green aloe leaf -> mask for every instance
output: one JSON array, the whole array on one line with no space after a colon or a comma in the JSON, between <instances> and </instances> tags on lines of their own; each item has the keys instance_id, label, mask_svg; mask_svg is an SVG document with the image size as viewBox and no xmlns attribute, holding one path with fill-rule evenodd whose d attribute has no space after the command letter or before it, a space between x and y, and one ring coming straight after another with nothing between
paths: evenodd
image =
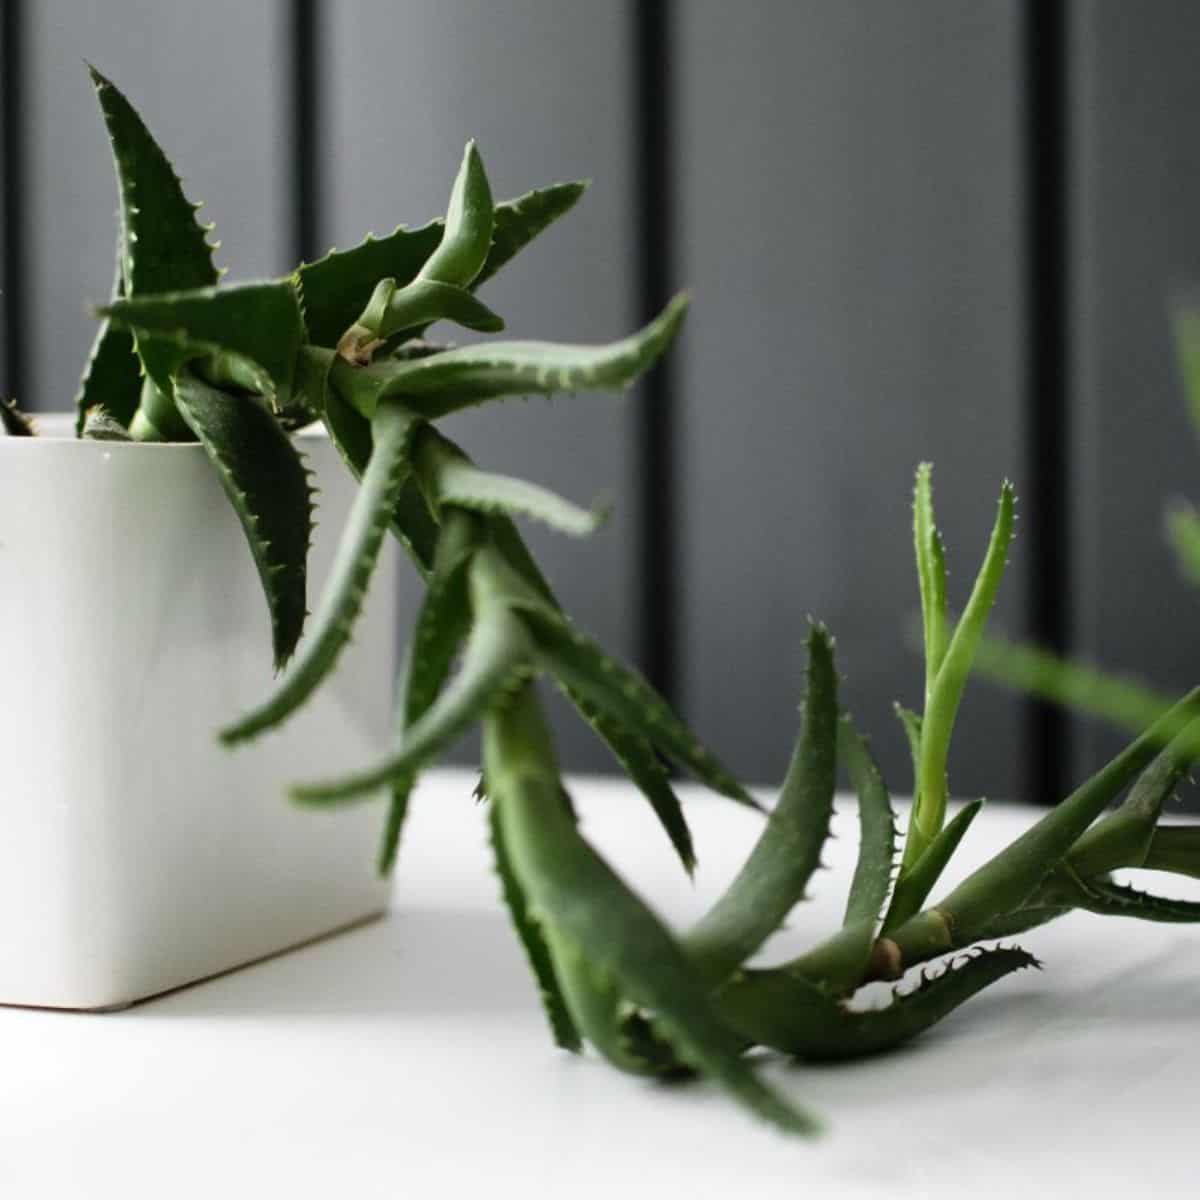
<instances>
[{"instance_id":1,"label":"green aloe leaf","mask_svg":"<svg viewBox=\"0 0 1200 1200\"><path fill-rule=\"evenodd\" d=\"M35 428L29 417L20 410L14 400L0 400L0 427L5 435L15 437L30 437L35 435Z\"/></svg>"},{"instance_id":2,"label":"green aloe leaf","mask_svg":"<svg viewBox=\"0 0 1200 1200\"><path fill-rule=\"evenodd\" d=\"M901 873L898 879L883 932L901 925L919 911L945 869L965 834L985 802L980 799L964 806L955 817L940 830L911 869Z\"/></svg>"},{"instance_id":3,"label":"green aloe leaf","mask_svg":"<svg viewBox=\"0 0 1200 1200\"><path fill-rule=\"evenodd\" d=\"M1142 865L1145 869L1167 872L1200 878L1200 826L1184 825L1159 826L1153 834Z\"/></svg>"},{"instance_id":4,"label":"green aloe leaf","mask_svg":"<svg viewBox=\"0 0 1200 1200\"><path fill-rule=\"evenodd\" d=\"M838 728L838 752L847 769L858 800L860 842L855 871L852 879L844 920L847 927L866 922L873 925L877 922L890 889L896 851L896 830L895 815L885 783L863 737L858 733L849 717L842 716Z\"/></svg>"},{"instance_id":5,"label":"green aloe leaf","mask_svg":"<svg viewBox=\"0 0 1200 1200\"><path fill-rule=\"evenodd\" d=\"M671 785L669 773L650 743L620 723L604 715L577 692L567 689L567 695L580 713L607 745L630 779L648 801L689 876L694 874L696 859L693 838L679 799Z\"/></svg>"},{"instance_id":6,"label":"green aloe leaf","mask_svg":"<svg viewBox=\"0 0 1200 1200\"><path fill-rule=\"evenodd\" d=\"M919 780L921 752L922 718L916 713L896 702L893 708L902 725L908 745L913 769L913 781L914 801Z\"/></svg>"},{"instance_id":7,"label":"green aloe leaf","mask_svg":"<svg viewBox=\"0 0 1200 1200\"><path fill-rule=\"evenodd\" d=\"M902 863L902 872L911 870L944 824L947 795L946 765L951 736L966 681L1004 572L1014 528L1014 492L1007 480L1002 486L997 515L989 545L963 615L950 638L929 689L922 727L920 772ZM937 580L930 581L936 601Z\"/></svg>"},{"instance_id":8,"label":"green aloe leaf","mask_svg":"<svg viewBox=\"0 0 1200 1200\"><path fill-rule=\"evenodd\" d=\"M977 941L987 941L1015 936L1046 924L1072 912L1072 906L1047 904L1025 906L1011 913L999 916L981 928L977 936Z\"/></svg>"},{"instance_id":9,"label":"green aloe leaf","mask_svg":"<svg viewBox=\"0 0 1200 1200\"><path fill-rule=\"evenodd\" d=\"M422 267L418 276L464 287L469 286L482 269L491 246L494 224L494 207L490 187L481 157L475 142L471 140L467 144L448 201L442 237L437 247Z\"/></svg>"},{"instance_id":10,"label":"green aloe leaf","mask_svg":"<svg viewBox=\"0 0 1200 1200\"><path fill-rule=\"evenodd\" d=\"M564 687L565 694L582 717L603 741L651 806L689 876L694 872L696 861L693 839L679 800L671 786L669 774L651 743L620 721L608 716L575 688ZM527 586L533 596L561 614L561 609L552 589L529 552L518 530L509 518L492 516L487 520L493 543L503 560Z\"/></svg>"},{"instance_id":11,"label":"green aloe leaf","mask_svg":"<svg viewBox=\"0 0 1200 1200\"><path fill-rule=\"evenodd\" d=\"M645 1013L656 1034L671 1046L682 1062L712 1079L758 1116L787 1131L809 1134L816 1130L816 1121L764 1084L741 1056L742 1042L718 1018L704 984L669 931L581 837L572 816L563 802L546 730L532 688L527 686L509 705L492 710L485 724L484 750L487 781L517 876L521 879L533 917L543 929L557 959L567 947Z\"/></svg>"},{"instance_id":12,"label":"green aloe leaf","mask_svg":"<svg viewBox=\"0 0 1200 1200\"><path fill-rule=\"evenodd\" d=\"M117 328L105 319L97 332L76 396L76 433L81 436L88 411L102 404L118 422L127 428L137 410L141 385L141 369L131 332ZM119 232L114 283L110 295L113 300L120 298L124 292L122 261L123 255L123 236Z\"/></svg>"},{"instance_id":13,"label":"green aloe leaf","mask_svg":"<svg viewBox=\"0 0 1200 1200\"><path fill-rule=\"evenodd\" d=\"M1041 964L1019 947L981 950L937 975L923 978L918 989L904 995L895 990L892 1002L883 1009L854 1011L806 979L792 977L779 970L743 972L723 988L717 998L719 1010L728 1023L752 1041L813 1062L854 1058L889 1050L922 1033L986 987L1016 971Z\"/></svg>"},{"instance_id":14,"label":"green aloe leaf","mask_svg":"<svg viewBox=\"0 0 1200 1200\"><path fill-rule=\"evenodd\" d=\"M604 511L582 509L545 488L520 479L481 470L464 455L440 437L424 438L418 452L421 461L422 477L430 480L430 489L438 505L448 504L488 515L498 514L527 517L540 521L556 531L572 536L586 536L594 532L604 520Z\"/></svg>"},{"instance_id":15,"label":"green aloe leaf","mask_svg":"<svg viewBox=\"0 0 1200 1200\"><path fill-rule=\"evenodd\" d=\"M491 245L486 261L471 286L476 288L493 276L524 247L545 229L574 207L587 189L588 181L575 181L551 185L498 204L494 210L494 225Z\"/></svg>"},{"instance_id":16,"label":"green aloe leaf","mask_svg":"<svg viewBox=\"0 0 1200 1200\"><path fill-rule=\"evenodd\" d=\"M822 626L813 625L808 636L808 674L803 725L777 801L756 844L732 883L686 938L688 953L706 978L720 979L744 962L779 928L791 910L804 896L829 831L836 780L838 717L832 638Z\"/></svg>"},{"instance_id":17,"label":"green aloe leaf","mask_svg":"<svg viewBox=\"0 0 1200 1200\"><path fill-rule=\"evenodd\" d=\"M858 734L848 716L842 716L838 724L838 755L846 767L858 799L860 831L859 852L841 930L786 966L786 971L816 983L826 994L837 995L854 991L868 973L881 911L890 889L896 851L895 817L884 781L869 752L865 739Z\"/></svg>"},{"instance_id":18,"label":"green aloe leaf","mask_svg":"<svg viewBox=\"0 0 1200 1200\"><path fill-rule=\"evenodd\" d=\"M616 978L600 969L574 941L557 933L553 925L548 923L546 935L567 1002L576 1019L581 1034L609 1064L626 1073L654 1077L680 1077L691 1073L668 1042L657 1032L652 1021L626 998Z\"/></svg>"},{"instance_id":19,"label":"green aloe leaf","mask_svg":"<svg viewBox=\"0 0 1200 1200\"><path fill-rule=\"evenodd\" d=\"M227 353L258 367L259 372L248 366L239 382L270 397L274 406L281 409L290 403L298 353L304 338L303 320L296 292L289 281L283 280L218 288L212 287L116 300L98 311L117 325L141 334L151 334L178 349L180 362L200 354Z\"/></svg>"},{"instance_id":20,"label":"green aloe leaf","mask_svg":"<svg viewBox=\"0 0 1200 1200\"><path fill-rule=\"evenodd\" d=\"M177 383L176 398L180 413L203 446L244 529L263 587L271 617L275 665L281 670L291 656L301 634L306 616L306 562L312 527L312 494L308 473L297 450L266 409L253 399L227 395L184 371Z\"/></svg>"},{"instance_id":21,"label":"green aloe leaf","mask_svg":"<svg viewBox=\"0 0 1200 1200\"><path fill-rule=\"evenodd\" d=\"M493 342L467 346L411 361L384 360L367 367L355 367L343 362L334 363L332 379L345 398L367 416L383 398L402 395L416 411L432 420L494 398L586 390L617 390L628 387L659 358L680 327L686 313L687 297L677 296L657 319L632 336L607 345L586 346L536 342Z\"/></svg>"},{"instance_id":22,"label":"green aloe leaf","mask_svg":"<svg viewBox=\"0 0 1200 1200\"><path fill-rule=\"evenodd\" d=\"M935 524L932 497L932 464L923 461L917 468L913 505L913 529L923 621L926 664L926 702L931 695L934 681L943 661L948 643L948 617L946 595L946 573L943 542Z\"/></svg>"},{"instance_id":23,"label":"green aloe leaf","mask_svg":"<svg viewBox=\"0 0 1200 1200\"><path fill-rule=\"evenodd\" d=\"M1133 735L1140 734L1173 707L1174 698L1146 686L1139 681L1114 675L1083 664L1061 658L1046 650L1022 645L997 636L982 639L976 661L979 673L998 682L1080 712L1097 717Z\"/></svg>"},{"instance_id":24,"label":"green aloe leaf","mask_svg":"<svg viewBox=\"0 0 1200 1200\"><path fill-rule=\"evenodd\" d=\"M125 297L138 297L217 284L218 274L207 238L209 230L196 221L196 207L187 199L172 166L130 103L109 80L89 65L110 140L120 192L121 240L121 269ZM183 361L178 346L152 337L139 337L137 348L145 368L160 389L170 395L173 379ZM127 382L127 368L119 359L119 338L101 363L106 371L113 370L122 384ZM116 397L99 397L117 403Z\"/></svg>"},{"instance_id":25,"label":"green aloe leaf","mask_svg":"<svg viewBox=\"0 0 1200 1200\"><path fill-rule=\"evenodd\" d=\"M712 789L739 802L758 807L742 785L701 745L660 696L639 674L609 656L595 641L578 631L560 614L540 605L526 608L524 614L535 639L538 660L565 688L576 692L603 715L653 743Z\"/></svg>"},{"instance_id":26,"label":"green aloe leaf","mask_svg":"<svg viewBox=\"0 0 1200 1200\"><path fill-rule=\"evenodd\" d=\"M438 755L473 723L482 717L504 690L530 666L532 644L523 623L502 604L482 604L476 603L474 625L467 641L460 670L424 716L408 729L399 746L377 763L342 778L293 787L292 796L300 804L323 805L361 798L395 779L409 777Z\"/></svg>"},{"instance_id":27,"label":"green aloe leaf","mask_svg":"<svg viewBox=\"0 0 1200 1200\"><path fill-rule=\"evenodd\" d=\"M119 328L106 319L98 332L84 373L76 400L78 416L78 432L82 432L83 422L88 411L101 404L108 409L113 418L127 427L137 409L141 384L140 367L132 335L128 330Z\"/></svg>"},{"instance_id":28,"label":"green aloe leaf","mask_svg":"<svg viewBox=\"0 0 1200 1200\"><path fill-rule=\"evenodd\" d=\"M1185 395L1188 402L1193 426L1200 431L1200 307L1192 300L1176 302L1172 307L1171 320L1176 349L1176 356L1182 375Z\"/></svg>"},{"instance_id":29,"label":"green aloe leaf","mask_svg":"<svg viewBox=\"0 0 1200 1200\"><path fill-rule=\"evenodd\" d=\"M422 575L428 577L435 560L438 537L437 526L414 479L410 476L403 481L390 521L391 529ZM325 386L323 379L320 408L325 425L340 455L356 478L361 479L370 460L372 448L370 423L342 400L336 391ZM332 351L320 351L327 365L333 356ZM311 352L307 350L301 356L301 362Z\"/></svg>"},{"instance_id":30,"label":"green aloe leaf","mask_svg":"<svg viewBox=\"0 0 1200 1200\"><path fill-rule=\"evenodd\" d=\"M489 804L489 828L496 869L501 883L502 895L535 977L545 1012L556 1044L572 1053L582 1050L582 1039L566 1004L548 947L535 921L531 918L524 890L513 869L495 804Z\"/></svg>"},{"instance_id":31,"label":"green aloe leaf","mask_svg":"<svg viewBox=\"0 0 1200 1200\"><path fill-rule=\"evenodd\" d=\"M496 334L504 329L504 321L463 286L420 277L403 288L398 288L394 279L386 278L378 284L364 312L339 342L338 353L350 362L367 363L382 343L394 338L406 338L410 333L438 320L448 320L472 330Z\"/></svg>"},{"instance_id":32,"label":"green aloe leaf","mask_svg":"<svg viewBox=\"0 0 1200 1200\"><path fill-rule=\"evenodd\" d=\"M441 240L443 224L438 220L413 231L400 226L390 235L380 238L369 235L358 245L346 250L334 250L311 264L301 264L292 277L299 291L309 337L318 346L332 348L365 307L380 279L393 278L401 285L411 282Z\"/></svg>"},{"instance_id":33,"label":"green aloe leaf","mask_svg":"<svg viewBox=\"0 0 1200 1200\"><path fill-rule=\"evenodd\" d=\"M1076 902L1076 906L1098 915L1121 916L1162 923L1200 923L1200 902L1158 896L1126 886L1103 880L1087 880L1085 891Z\"/></svg>"},{"instance_id":34,"label":"green aloe leaf","mask_svg":"<svg viewBox=\"0 0 1200 1200\"><path fill-rule=\"evenodd\" d=\"M283 722L302 705L333 670L351 635L364 603L367 589L381 550L383 538L401 486L410 466L407 454L414 424L413 416L397 404L381 405L372 424L373 451L356 496L325 587L302 649L271 697L220 733L221 740L228 745L246 741Z\"/></svg>"},{"instance_id":35,"label":"green aloe leaf","mask_svg":"<svg viewBox=\"0 0 1200 1200\"><path fill-rule=\"evenodd\" d=\"M858 799L860 834L859 852L841 930L789 965L791 971L818 983L827 992L835 994L851 991L860 984L868 968L880 915L890 889L896 849L895 817L884 781L868 750L865 739L857 733L850 718L844 715L838 722L838 754L847 769Z\"/></svg>"},{"instance_id":36,"label":"green aloe leaf","mask_svg":"<svg viewBox=\"0 0 1200 1200\"><path fill-rule=\"evenodd\" d=\"M1169 748L1162 751L1137 779L1124 802L1115 810L1103 817L1082 835L1072 848L1066 860L1068 866L1081 878L1088 879L1121 868L1136 868L1144 865L1164 804L1186 772L1190 759Z\"/></svg>"},{"instance_id":37,"label":"green aloe leaf","mask_svg":"<svg viewBox=\"0 0 1200 1200\"><path fill-rule=\"evenodd\" d=\"M1184 716L1195 722L1200 711L1200 689L1196 689L1160 720L1016 840L973 873L939 903L932 916L938 919L954 945L976 940L979 930L999 917L1022 907L1102 811L1158 754L1165 729L1175 728ZM919 914L890 934L895 942L924 944L929 914ZM1187 727L1171 743L1178 754L1196 735Z\"/></svg>"},{"instance_id":38,"label":"green aloe leaf","mask_svg":"<svg viewBox=\"0 0 1200 1200\"><path fill-rule=\"evenodd\" d=\"M411 642L406 650L397 698L396 737L402 743L410 727L422 719L435 702L451 672L456 655L469 630L471 618L467 576L470 559L480 536L477 519L467 513L447 512L437 551L437 557L417 618ZM378 860L379 872L386 875L393 869L402 828L416 776L416 772L392 779L388 814Z\"/></svg>"},{"instance_id":39,"label":"green aloe leaf","mask_svg":"<svg viewBox=\"0 0 1200 1200\"><path fill-rule=\"evenodd\" d=\"M310 340L321 346L332 347L363 310L380 278L393 277L401 287L411 282L441 241L444 224L440 219L413 231L401 227L386 238L367 237L360 245L344 251L335 250L315 262L299 267L293 277L301 293ZM493 243L481 271L474 280L475 288L493 275L536 235L573 206L587 185L575 183L556 185L495 205Z\"/></svg>"}]
</instances>

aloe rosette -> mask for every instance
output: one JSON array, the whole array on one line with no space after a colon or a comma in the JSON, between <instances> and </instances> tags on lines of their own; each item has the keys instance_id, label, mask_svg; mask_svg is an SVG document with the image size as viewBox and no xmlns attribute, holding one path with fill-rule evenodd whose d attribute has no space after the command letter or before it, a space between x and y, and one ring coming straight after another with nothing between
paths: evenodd
<instances>
[{"instance_id":1,"label":"aloe rosette","mask_svg":"<svg viewBox=\"0 0 1200 1200\"><path fill-rule=\"evenodd\" d=\"M343 776L295 785L294 799L317 807L388 795L379 867L393 867L416 778L470 725L483 726L483 796L502 895L531 966L555 1042L573 1052L587 1043L618 1069L651 1076L704 1075L778 1129L809 1134L817 1120L760 1078L745 1052L757 1046L816 1061L875 1054L916 1036L984 988L1037 961L1023 949L995 944L1075 910L1161 921L1196 921L1200 906L1136 891L1113 877L1128 866L1200 876L1200 836L1193 827L1162 825L1163 805L1200 744L1200 693L1191 693L1011 845L929 905L982 800L949 815L948 752L963 691L980 651L1013 536L1015 496L1005 483L982 566L957 622L949 614L944 547L934 519L930 467L917 469L913 529L926 658L922 712L897 707L913 754L913 803L902 848L889 792L864 739L838 701L833 639L821 625L809 628L802 727L785 778L744 867L692 930L671 931L583 837L546 725L537 685L546 676L562 689L650 804L687 872L695 867L694 843L671 779L670 763L739 804L757 803L644 680L580 630L563 610L514 523L530 517L572 537L589 534L603 517L529 482L483 470L436 425L447 414L510 396L628 388L667 348L686 313L682 296L634 336L600 347L500 340L450 348L424 340L436 320L490 335L504 326L475 290L580 198L583 184L559 184L494 204L478 148L468 143L443 220L334 252L277 280L222 286L203 225L145 124L112 84L94 72L122 193L117 278L79 394L79 433L88 438L198 441L241 520L271 614L276 689L220 733L227 745L251 741L296 713L335 667L359 614L385 538L399 539L425 586L399 676L392 742L377 760ZM861 841L841 926L790 961L764 968L757 955L807 894L828 837L840 767L857 801ZM314 506L307 471L289 433L319 420L360 483L325 589L307 622L305 567ZM942 960L882 1008L860 1005L861 987ZM6 433L33 432L16 407L0 406Z\"/></svg>"}]
</instances>

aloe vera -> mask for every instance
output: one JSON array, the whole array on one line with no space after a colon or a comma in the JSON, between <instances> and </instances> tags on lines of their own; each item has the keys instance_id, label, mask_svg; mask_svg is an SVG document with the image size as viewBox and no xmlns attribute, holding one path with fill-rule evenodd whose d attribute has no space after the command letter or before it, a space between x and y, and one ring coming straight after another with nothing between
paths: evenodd
<instances>
[{"instance_id":1,"label":"aloe vera","mask_svg":"<svg viewBox=\"0 0 1200 1200\"><path fill-rule=\"evenodd\" d=\"M469 726L483 728L482 786L500 893L533 974L554 1043L571 1052L589 1047L618 1069L645 1076L703 1076L751 1113L789 1134L813 1134L819 1121L803 1106L763 1081L749 1052L762 1048L806 1060L837 1060L877 1053L915 1037L975 995L1037 961L1018 946L987 946L1078 910L1152 921L1197 921L1200 906L1132 889L1112 877L1127 866L1200 877L1200 835L1160 821L1165 799L1200 748L1200 692L1172 706L1152 695L1134 743L997 855L929 904L983 802L950 813L947 757L970 671L996 651L984 632L1003 574L1014 525L1014 491L1004 483L988 548L959 618L953 619L928 464L917 469L912 520L925 656L920 712L897 706L912 753L912 804L902 844L888 786L852 716L840 709L833 637L819 624L809 629L803 723L785 778L744 866L693 929L672 931L583 836L541 711L541 680L553 681L607 746L651 808L686 871L695 869L696 850L670 768L751 809L763 807L633 668L613 658L565 613L516 525L530 518L570 537L591 534L603 516L532 483L487 471L437 426L449 413L513 396L627 388L663 354L684 320L688 299L680 295L641 331L601 346L498 340L451 348L424 340L436 320L491 335L504 327L476 290L580 199L583 183L554 184L496 204L478 146L468 143L443 218L301 264L285 278L224 286L212 264L210 242L167 159L127 99L93 70L116 164L121 203L117 272L78 397L80 435L106 440L199 442L241 522L271 616L273 661L286 670L262 702L220 731L225 743L245 743L286 721L322 687L352 634L386 538L393 537L414 562L424 590L397 683L391 742L375 759L339 776L294 783L292 797L308 807L385 799L379 869L394 867L418 776ZM811 887L831 825L839 767L851 785L859 817L860 847L841 922L789 961L767 968L755 961ZM306 567L314 500L292 431L320 421L360 487L323 593L308 621ZM862 987L943 960L877 1010L860 1007ZM1172 528L1182 559L1199 561L1194 518L1182 514ZM35 432L14 405L0 405L6 435Z\"/></svg>"}]
</instances>

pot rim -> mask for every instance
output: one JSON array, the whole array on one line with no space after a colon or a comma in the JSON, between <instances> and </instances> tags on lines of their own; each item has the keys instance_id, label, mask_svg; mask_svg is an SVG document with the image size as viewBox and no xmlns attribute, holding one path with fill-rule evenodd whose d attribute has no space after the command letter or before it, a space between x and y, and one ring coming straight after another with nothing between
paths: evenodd
<instances>
[{"instance_id":1,"label":"pot rim","mask_svg":"<svg viewBox=\"0 0 1200 1200\"><path fill-rule=\"evenodd\" d=\"M72 444L87 448L92 452L99 450L112 453L147 452L171 452L202 453L203 449L198 442L129 442L78 438L75 433L76 412L72 411L52 411L27 414L34 423L36 437L0 437L0 454L7 451L26 452L23 448L45 447ZM305 442L329 440L327 432L318 421L290 435Z\"/></svg>"}]
</instances>

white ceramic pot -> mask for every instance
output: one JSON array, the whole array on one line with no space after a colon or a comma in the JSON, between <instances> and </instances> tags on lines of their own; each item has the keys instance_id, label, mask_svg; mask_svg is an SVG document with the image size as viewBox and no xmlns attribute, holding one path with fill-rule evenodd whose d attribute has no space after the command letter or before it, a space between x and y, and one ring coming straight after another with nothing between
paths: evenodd
<instances>
[{"instance_id":1,"label":"white ceramic pot","mask_svg":"<svg viewBox=\"0 0 1200 1200\"><path fill-rule=\"evenodd\" d=\"M364 615L333 680L281 730L233 752L215 743L215 729L266 695L273 682L268 619L256 573L241 530L201 449L195 445L141 445L73 440L69 418L42 418L39 439L0 438L0 1003L90 1009L116 1007L221 972L361 920L385 908L388 891L372 870L381 813L374 803L326 813L297 810L282 795L286 783L361 764L378 753L386 736L394 654L395 556L386 549ZM356 485L326 438L300 438L322 494L308 580L310 608L323 582Z\"/></svg>"}]
</instances>

